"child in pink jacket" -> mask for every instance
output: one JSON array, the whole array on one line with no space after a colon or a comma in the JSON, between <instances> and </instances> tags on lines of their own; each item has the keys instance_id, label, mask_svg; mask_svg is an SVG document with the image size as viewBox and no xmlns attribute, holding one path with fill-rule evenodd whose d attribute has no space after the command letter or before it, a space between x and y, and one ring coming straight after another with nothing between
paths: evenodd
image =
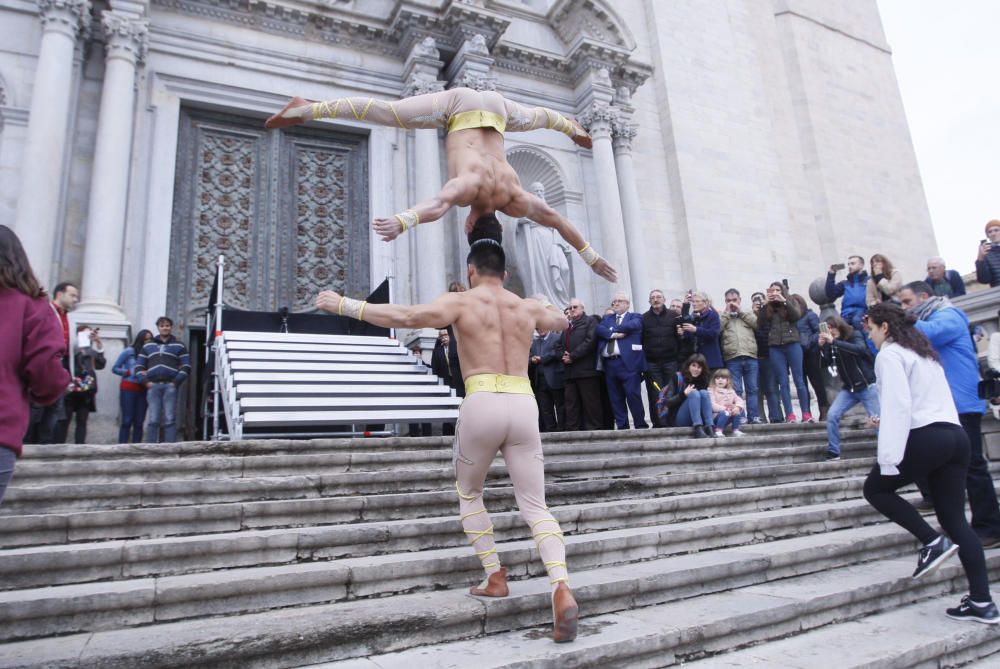
<instances>
[{"instance_id":1,"label":"child in pink jacket","mask_svg":"<svg viewBox=\"0 0 1000 669\"><path fill-rule=\"evenodd\" d=\"M715 425L715 437L723 437L725 426L732 425L732 436L743 436L746 434L739 429L745 420L746 406L744 401L732 387L732 381L730 372L723 368L715 371L709 389Z\"/></svg>"}]
</instances>

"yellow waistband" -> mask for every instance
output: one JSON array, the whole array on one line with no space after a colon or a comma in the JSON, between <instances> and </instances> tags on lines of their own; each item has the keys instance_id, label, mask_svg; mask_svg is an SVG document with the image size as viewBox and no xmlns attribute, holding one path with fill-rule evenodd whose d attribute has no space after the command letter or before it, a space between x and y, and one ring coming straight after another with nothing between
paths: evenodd
<instances>
[{"instance_id":1,"label":"yellow waistband","mask_svg":"<svg viewBox=\"0 0 1000 669\"><path fill-rule=\"evenodd\" d=\"M448 128L449 133L459 130L478 128L492 128L503 134L507 125L504 117L489 111L474 111L462 112L454 115L449 119Z\"/></svg>"},{"instance_id":2,"label":"yellow waistband","mask_svg":"<svg viewBox=\"0 0 1000 669\"><path fill-rule=\"evenodd\" d=\"M470 395L476 392L487 392L513 394L524 394L534 396L529 379L526 377L512 376L500 374L486 373L468 376L465 380L466 395Z\"/></svg>"}]
</instances>

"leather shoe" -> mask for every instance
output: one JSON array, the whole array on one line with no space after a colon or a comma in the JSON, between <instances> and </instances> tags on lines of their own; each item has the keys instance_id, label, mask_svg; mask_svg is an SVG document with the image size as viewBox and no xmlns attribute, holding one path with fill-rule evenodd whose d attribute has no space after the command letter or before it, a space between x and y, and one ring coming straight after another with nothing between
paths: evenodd
<instances>
[{"instance_id":1,"label":"leather shoe","mask_svg":"<svg viewBox=\"0 0 1000 669\"><path fill-rule=\"evenodd\" d=\"M499 571L492 573L486 580L486 587L473 586L470 590L470 594L477 596L494 597L506 597L509 593L509 589L506 580L507 568L501 567Z\"/></svg>"},{"instance_id":2,"label":"leather shoe","mask_svg":"<svg viewBox=\"0 0 1000 669\"><path fill-rule=\"evenodd\" d=\"M696 425L692 427L692 438L698 439L705 438L705 434L701 426Z\"/></svg>"},{"instance_id":3,"label":"leather shoe","mask_svg":"<svg viewBox=\"0 0 1000 669\"><path fill-rule=\"evenodd\" d=\"M702 428L705 436L711 438L715 438L715 431L713 425L704 425Z\"/></svg>"},{"instance_id":4,"label":"leather shoe","mask_svg":"<svg viewBox=\"0 0 1000 669\"><path fill-rule=\"evenodd\" d=\"M561 643L573 641L577 637L578 614L578 606L568 585L560 581L552 595L553 623L553 640L557 643Z\"/></svg>"}]
</instances>

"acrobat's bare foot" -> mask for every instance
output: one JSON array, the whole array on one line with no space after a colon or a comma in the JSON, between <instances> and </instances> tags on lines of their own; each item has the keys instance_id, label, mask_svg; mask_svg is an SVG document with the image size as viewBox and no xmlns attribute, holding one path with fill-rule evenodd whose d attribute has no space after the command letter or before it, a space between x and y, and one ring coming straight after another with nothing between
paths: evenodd
<instances>
[{"instance_id":1,"label":"acrobat's bare foot","mask_svg":"<svg viewBox=\"0 0 1000 669\"><path fill-rule=\"evenodd\" d=\"M570 118L569 120L575 127L577 131L571 138L574 143L584 148L591 149L593 145L591 136L589 134L577 120Z\"/></svg>"},{"instance_id":2,"label":"acrobat's bare foot","mask_svg":"<svg viewBox=\"0 0 1000 669\"><path fill-rule=\"evenodd\" d=\"M391 218L376 218L373 222L373 228L383 241L389 242L397 238L402 231L400 221L393 217Z\"/></svg>"},{"instance_id":3,"label":"acrobat's bare foot","mask_svg":"<svg viewBox=\"0 0 1000 669\"><path fill-rule=\"evenodd\" d=\"M603 258L599 258L591 267L594 272L611 283L616 283L618 279L617 271Z\"/></svg>"},{"instance_id":4,"label":"acrobat's bare foot","mask_svg":"<svg viewBox=\"0 0 1000 669\"><path fill-rule=\"evenodd\" d=\"M272 129L283 128L301 124L307 121L304 107L312 104L303 98L296 96L291 99L281 111L267 119L264 125L268 129Z\"/></svg>"}]
</instances>

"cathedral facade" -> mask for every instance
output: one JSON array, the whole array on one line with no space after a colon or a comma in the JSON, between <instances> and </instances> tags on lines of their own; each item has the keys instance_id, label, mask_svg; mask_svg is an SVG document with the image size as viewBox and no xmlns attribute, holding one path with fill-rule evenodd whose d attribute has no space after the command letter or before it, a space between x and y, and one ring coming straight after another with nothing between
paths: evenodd
<instances>
[{"instance_id":1,"label":"cathedral facade","mask_svg":"<svg viewBox=\"0 0 1000 669\"><path fill-rule=\"evenodd\" d=\"M629 292L641 312L650 288L662 288L670 298L696 287L718 298L731 285L748 292L785 277L797 293L846 255L884 252L907 274L917 275L937 248L888 46L874 0L834 3L814 0L0 0L0 223L14 227L45 285L69 279L82 287L76 321L99 325L119 350L133 333L166 313L185 334L201 328L217 256L227 258L227 303L240 309L308 311L318 290L329 287L361 297L388 277L394 301L429 300L465 276L461 210L385 244L372 234L369 223L433 195L446 179L442 134L373 126L354 121L319 121L285 131L265 131L262 121L295 94L319 101L351 94L391 99L458 86L494 90L525 105L544 105L581 120L595 137L593 150L580 149L558 133L539 131L507 135L507 158L522 180L583 231L585 237L621 271L618 287L602 282L561 241L529 222L504 219L514 290L581 297L591 312L603 310L614 290ZM117 413L113 383L104 382L101 401L106 416Z\"/></svg>"}]
</instances>

